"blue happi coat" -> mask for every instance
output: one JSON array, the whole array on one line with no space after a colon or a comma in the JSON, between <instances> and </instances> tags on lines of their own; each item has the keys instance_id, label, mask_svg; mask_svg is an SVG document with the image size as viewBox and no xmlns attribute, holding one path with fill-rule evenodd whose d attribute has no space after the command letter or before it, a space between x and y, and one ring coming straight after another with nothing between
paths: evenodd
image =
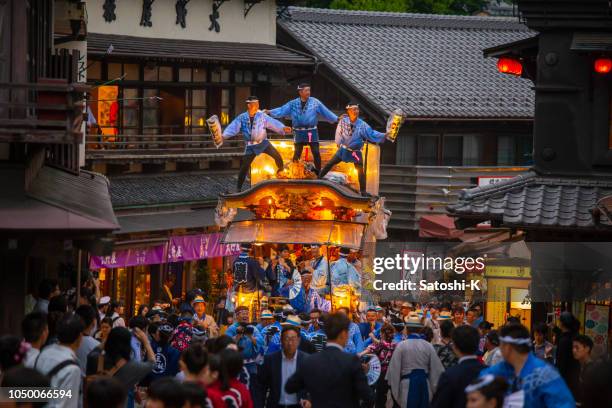
<instances>
[{"instance_id":1,"label":"blue happi coat","mask_svg":"<svg viewBox=\"0 0 612 408\"><path fill-rule=\"evenodd\" d=\"M511 385L511 391L523 390L524 394L524 408L571 408L575 407L575 402L569 389L556 369L548 363L536 357L533 353L530 353L518 377L516 377L514 368L508 363L504 361L481 371L480 376L491 374L495 376L503 376Z\"/></svg>"},{"instance_id":2,"label":"blue happi coat","mask_svg":"<svg viewBox=\"0 0 612 408\"><path fill-rule=\"evenodd\" d=\"M262 331L262 335L264 340L264 354L267 355L280 350L281 346L280 336L282 329L281 322L276 321L270 325L266 326ZM271 329L274 327L279 330L273 334Z\"/></svg>"},{"instance_id":3,"label":"blue happi coat","mask_svg":"<svg viewBox=\"0 0 612 408\"><path fill-rule=\"evenodd\" d=\"M379 143L385 140L385 134L374 130L371 126L358 117L351 128L350 118L346 116L340 120L339 127L336 133L335 142L340 147L336 154L339 155L341 160L345 162L359 163L363 162L362 157L361 150L365 142Z\"/></svg>"},{"instance_id":4,"label":"blue happi coat","mask_svg":"<svg viewBox=\"0 0 612 408\"><path fill-rule=\"evenodd\" d=\"M265 278L265 271L255 259L251 257L246 252L242 252L233 262L234 287L243 286L243 288L249 291L255 290L257 286L257 281Z\"/></svg>"},{"instance_id":5,"label":"blue happi coat","mask_svg":"<svg viewBox=\"0 0 612 408\"><path fill-rule=\"evenodd\" d=\"M294 298L290 299L290 303L293 308L299 313L309 313L313 309L318 309L325 312L329 312L331 307L330 302L321 297L311 286L306 293L304 286L302 286L298 295Z\"/></svg>"},{"instance_id":6,"label":"blue happi coat","mask_svg":"<svg viewBox=\"0 0 612 408\"><path fill-rule=\"evenodd\" d=\"M361 278L358 272L354 266L343 257L341 257L331 265L331 280L332 288L342 285L349 285L353 288L357 290L361 288Z\"/></svg>"},{"instance_id":7,"label":"blue happi coat","mask_svg":"<svg viewBox=\"0 0 612 408\"><path fill-rule=\"evenodd\" d=\"M280 107L270 110L269 115L275 118L290 118L292 122L296 142L319 142L318 133L316 130L317 122L321 119L334 124L338 119L336 115L332 112L320 101L313 97L309 97L306 102L302 110L301 98L293 99Z\"/></svg>"},{"instance_id":8,"label":"blue happi coat","mask_svg":"<svg viewBox=\"0 0 612 408\"><path fill-rule=\"evenodd\" d=\"M349 337L345 347L345 352L353 354L358 354L364 350L364 346L358 324L351 322L349 328Z\"/></svg>"},{"instance_id":9,"label":"blue happi coat","mask_svg":"<svg viewBox=\"0 0 612 408\"><path fill-rule=\"evenodd\" d=\"M254 373L254 366L261 361L264 351L264 339L260 331L254 326L253 336L256 341L255 345L247 336L242 336L237 345L241 351L244 361L244 363L250 373ZM229 326L224 334L233 338L237 335L237 328L241 325L237 322Z\"/></svg>"},{"instance_id":10,"label":"blue happi coat","mask_svg":"<svg viewBox=\"0 0 612 408\"><path fill-rule=\"evenodd\" d=\"M326 256L320 256L313 261L312 265L313 269L311 287L321 294L325 294L327 289L328 269L328 264Z\"/></svg>"},{"instance_id":11,"label":"blue happi coat","mask_svg":"<svg viewBox=\"0 0 612 408\"><path fill-rule=\"evenodd\" d=\"M262 111L258 111L253 118L252 125L250 124L248 111L239 115L227 126L223 132L223 138L226 139L233 137L241 132L246 143L245 154L253 154L257 155L263 152L270 143L267 137L266 129L270 130L278 134L284 135L284 125L277 120L267 115Z\"/></svg>"}]
</instances>

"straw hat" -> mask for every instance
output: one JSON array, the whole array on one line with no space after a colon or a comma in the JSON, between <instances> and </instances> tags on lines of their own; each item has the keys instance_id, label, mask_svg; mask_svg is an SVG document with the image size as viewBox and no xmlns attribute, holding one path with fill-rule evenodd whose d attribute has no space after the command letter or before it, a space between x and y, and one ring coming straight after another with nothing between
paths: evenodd
<instances>
[{"instance_id":1,"label":"straw hat","mask_svg":"<svg viewBox=\"0 0 612 408\"><path fill-rule=\"evenodd\" d=\"M301 325L301 319L296 315L289 315L286 320L285 322L281 323L281 325L288 326L293 326L300 327Z\"/></svg>"},{"instance_id":2,"label":"straw hat","mask_svg":"<svg viewBox=\"0 0 612 408\"><path fill-rule=\"evenodd\" d=\"M410 312L409 315L404 318L405 324L406 322L406 327L419 328L425 327L424 326L421 320L421 319L416 312Z\"/></svg>"},{"instance_id":3,"label":"straw hat","mask_svg":"<svg viewBox=\"0 0 612 408\"><path fill-rule=\"evenodd\" d=\"M260 317L262 319L273 319L274 317L272 313L268 310L263 310Z\"/></svg>"},{"instance_id":4,"label":"straw hat","mask_svg":"<svg viewBox=\"0 0 612 408\"><path fill-rule=\"evenodd\" d=\"M452 318L451 313L446 311L443 311L439 313L438 320L449 320Z\"/></svg>"}]
</instances>

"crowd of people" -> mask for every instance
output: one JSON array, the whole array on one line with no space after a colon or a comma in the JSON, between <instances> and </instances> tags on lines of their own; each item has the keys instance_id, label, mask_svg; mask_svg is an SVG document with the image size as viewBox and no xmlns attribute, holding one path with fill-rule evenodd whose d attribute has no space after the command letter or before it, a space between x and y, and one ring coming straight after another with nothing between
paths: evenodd
<instances>
[{"instance_id":1,"label":"crowd of people","mask_svg":"<svg viewBox=\"0 0 612 408\"><path fill-rule=\"evenodd\" d=\"M359 406L392 407L541 407L606 406L609 398L610 363L591 359L593 340L578 333L578 321L569 313L561 314L559 329L536 323L532 333L514 317L497 329L483 319L481 305L474 305L466 310L462 303L434 303L421 305L398 301L373 305L361 312L342 307L332 312L311 308L307 313L298 311L288 303L281 307L270 307L259 311L257 321L251 321L248 307L237 307L230 315L221 301L212 316L208 313L205 294L196 288L170 304L160 302L139 308L135 316L126 317L123 306L106 296L98 297L85 286L78 301L61 293L55 281L43 281L40 290L41 296L23 321L21 334L0 336L0 386L5 387L51 387L72 391L72 396L50 400L50 407L129 407L142 406L157 408L202 407L354 407ZM380 372L371 377L371 363L379 361ZM552 331L554 339L548 342L547 337Z\"/></svg>"}]
</instances>

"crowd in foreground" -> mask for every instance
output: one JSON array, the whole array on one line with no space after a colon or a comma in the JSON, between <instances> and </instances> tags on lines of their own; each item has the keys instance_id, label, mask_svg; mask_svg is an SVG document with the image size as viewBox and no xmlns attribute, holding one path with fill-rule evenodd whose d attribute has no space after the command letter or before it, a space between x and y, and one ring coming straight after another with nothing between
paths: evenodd
<instances>
[{"instance_id":1,"label":"crowd in foreground","mask_svg":"<svg viewBox=\"0 0 612 408\"><path fill-rule=\"evenodd\" d=\"M466 311L461 304L413 304L400 301L371 306L361 314L342 308L331 314L312 308L308 314L296 312L290 305L260 310L258 322L251 321L249 308L239 307L231 314L220 304L213 315L207 314L204 293L195 289L174 305L165 308L158 302L150 308L144 306L131 318L124 317L122 306L107 297L96 298L83 287L81 299L73 303L54 286L47 290L50 299L42 299L22 321L22 334L0 336L0 386L5 387L51 387L72 391L72 396L50 400L49 407L134 407L163 408L220 407L414 407L604 407L610 399L611 366L609 362L592 360L593 341L588 337L578 334L578 322L570 313L562 313L559 329L536 324L533 334L514 317L497 330L482 318L480 305L474 305ZM551 330L555 336L551 343L546 338ZM22 405L41 406L45 403L18 403Z\"/></svg>"}]
</instances>

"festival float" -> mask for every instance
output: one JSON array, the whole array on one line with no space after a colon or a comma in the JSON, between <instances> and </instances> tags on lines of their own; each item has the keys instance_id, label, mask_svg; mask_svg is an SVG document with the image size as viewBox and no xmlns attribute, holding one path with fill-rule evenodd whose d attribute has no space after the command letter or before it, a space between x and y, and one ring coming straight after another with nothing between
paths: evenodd
<instances>
[{"instance_id":1,"label":"festival float","mask_svg":"<svg viewBox=\"0 0 612 408\"><path fill-rule=\"evenodd\" d=\"M285 169L277 174L273 159L266 155L260 155L252 162L250 173L250 188L244 191L221 195L216 210L216 223L225 230L221 241L228 244L254 244L254 257L268 258L279 245L287 245L295 252L307 245L318 245L326 256L329 272L341 246L360 253L362 266L360 288L349 285L332 286L330 271L327 280L329 288L326 298L332 310L347 306L352 313L357 310L363 295L361 287L367 288L367 281L373 277L371 265L376 240L386 238L386 228L391 212L385 209L384 198L378 196L380 151L378 145L366 143L362 149L368 196L363 196L359 193L357 172L351 163L341 163L323 179L318 179L312 168L312 157L308 147L304 149L302 160L293 163L293 140L272 140L271 142L280 153L285 164ZM293 285L287 299L267 297L264 291L243 292L234 281L233 306L248 306L254 321L263 303L277 305L287 302L300 291L301 283L300 275L297 270L293 272ZM332 141L320 141L320 149L323 165L336 153L337 145ZM249 210L253 215L253 220L233 221L238 210Z\"/></svg>"}]
</instances>

